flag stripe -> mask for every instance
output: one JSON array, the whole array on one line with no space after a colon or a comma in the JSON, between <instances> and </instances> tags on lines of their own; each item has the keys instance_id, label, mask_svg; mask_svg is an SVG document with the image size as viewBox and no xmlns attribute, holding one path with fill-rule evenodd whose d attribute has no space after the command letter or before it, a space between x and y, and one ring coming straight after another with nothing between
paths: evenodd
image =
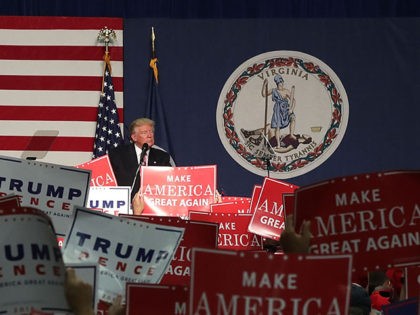
<instances>
[{"instance_id":1,"label":"flag stripe","mask_svg":"<svg viewBox=\"0 0 420 315\"><path fill-rule=\"evenodd\" d=\"M33 47L34 46L68 46L69 48L80 46L86 46L103 47L103 43L99 43L97 39L100 28L96 30L85 30L81 31L69 30L35 30L31 29L17 30L3 30L0 34L0 43L3 45L9 45ZM112 41L112 47L118 47L123 45L122 36L122 30L118 31L115 31L116 39Z\"/></svg>"},{"instance_id":2,"label":"flag stripe","mask_svg":"<svg viewBox=\"0 0 420 315\"><path fill-rule=\"evenodd\" d=\"M69 165L78 165L91 159L98 114L98 103L102 87L102 80L104 69L104 44L97 41L99 31L106 26L115 31L116 39L110 44L110 52L113 82L113 89L119 121L123 121L123 19L118 18L29 17L19 16L0 18L0 154L23 158L28 147L34 151L45 151L46 143L51 145L46 153L40 155L41 161Z\"/></svg>"},{"instance_id":3,"label":"flag stripe","mask_svg":"<svg viewBox=\"0 0 420 315\"><path fill-rule=\"evenodd\" d=\"M24 18L20 16L2 16L0 20L0 28L7 29L47 29L65 29L80 30L91 29L99 31L102 28L106 26L110 29L117 29L121 30L123 27L123 20L119 18L106 18L102 19L100 18L78 17L44 17L28 16Z\"/></svg>"},{"instance_id":4,"label":"flag stripe","mask_svg":"<svg viewBox=\"0 0 420 315\"><path fill-rule=\"evenodd\" d=\"M54 130L58 131L60 136L67 136L69 137L73 135L76 137L82 137L89 136L93 137L95 135L96 121L63 121L55 122L57 121L39 120L5 120L1 122L1 131L0 135L9 136L32 136L39 130Z\"/></svg>"},{"instance_id":5,"label":"flag stripe","mask_svg":"<svg viewBox=\"0 0 420 315\"><path fill-rule=\"evenodd\" d=\"M87 91L92 90L101 90L102 82L102 77L91 77L47 76L10 76L0 75L0 89L9 89L7 90L21 89L23 85L29 90L71 90L69 91L78 90L83 90ZM115 78L114 85L117 90L123 90L123 82L122 78Z\"/></svg>"},{"instance_id":6,"label":"flag stripe","mask_svg":"<svg viewBox=\"0 0 420 315\"><path fill-rule=\"evenodd\" d=\"M93 152L87 152L77 151L73 152L67 151L49 151L47 155L49 160L58 161L63 165L76 165L73 161L85 161L85 162L90 160ZM9 150L5 151L0 150L0 156L8 156L18 158L26 158L26 156L35 156L40 153L44 153L41 151L26 151L22 152L22 150L16 151ZM38 159L41 161L48 162L44 159ZM55 163L54 161L50 163Z\"/></svg>"},{"instance_id":7,"label":"flag stripe","mask_svg":"<svg viewBox=\"0 0 420 315\"><path fill-rule=\"evenodd\" d=\"M36 60L0 60L1 75L29 75L50 76L54 75L61 76L91 76L95 74L103 72L104 62L102 61L49 61L44 60L40 61ZM122 77L122 61L115 61L113 64L113 75L117 77ZM70 62L72 66L68 66ZM96 75L94 77L102 77Z\"/></svg>"},{"instance_id":8,"label":"flag stripe","mask_svg":"<svg viewBox=\"0 0 420 315\"><path fill-rule=\"evenodd\" d=\"M26 150L41 151L45 150L60 151L77 151L92 152L94 137L42 137L20 136L0 136L0 150L4 150L5 146L9 150Z\"/></svg>"},{"instance_id":9,"label":"flag stripe","mask_svg":"<svg viewBox=\"0 0 420 315\"><path fill-rule=\"evenodd\" d=\"M24 90L0 90L0 102L6 106L57 106L55 105L64 106L79 106L83 107L90 106L97 108L97 101L100 95L100 91L77 91L77 93L72 93L71 98L68 91L48 91L40 90L36 91ZM123 100L123 92L115 92L115 98L119 108L122 108ZM0 121L2 117L0 114Z\"/></svg>"},{"instance_id":10,"label":"flag stripe","mask_svg":"<svg viewBox=\"0 0 420 315\"><path fill-rule=\"evenodd\" d=\"M0 59L27 60L102 60L104 53L103 47L79 46L72 46L69 50L69 46L31 46L30 48L27 46L5 45L0 45ZM110 51L113 61L123 61L123 51L122 47L110 47Z\"/></svg>"},{"instance_id":11,"label":"flag stripe","mask_svg":"<svg viewBox=\"0 0 420 315\"><path fill-rule=\"evenodd\" d=\"M6 120L1 122L2 131L0 134L6 136L33 136L37 132L41 130L54 131L58 132L58 136L70 136L74 135L76 137L94 137L95 130L96 126L96 121L54 121L32 120L16 120L14 121L10 120ZM27 128L29 125L30 129Z\"/></svg>"},{"instance_id":12,"label":"flag stripe","mask_svg":"<svg viewBox=\"0 0 420 315\"><path fill-rule=\"evenodd\" d=\"M97 108L93 107L78 107L78 110L76 112L73 107L51 106L45 107L23 106L19 106L20 111L16 111L16 106L1 106L1 120L33 120L56 121L91 121L95 120L98 112ZM121 107L118 110L119 117L123 117L123 111Z\"/></svg>"}]
</instances>

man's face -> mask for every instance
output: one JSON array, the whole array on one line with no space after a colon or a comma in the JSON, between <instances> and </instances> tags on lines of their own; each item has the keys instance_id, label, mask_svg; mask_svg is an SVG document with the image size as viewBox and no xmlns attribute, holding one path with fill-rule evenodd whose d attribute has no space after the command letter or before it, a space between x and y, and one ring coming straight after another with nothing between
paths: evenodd
<instances>
[{"instance_id":1,"label":"man's face","mask_svg":"<svg viewBox=\"0 0 420 315\"><path fill-rule=\"evenodd\" d=\"M149 125L141 125L143 126L138 126L134 128L132 135L131 133L131 138L136 145L141 148L142 148L143 144L146 143L151 147L154 143L154 130L153 126Z\"/></svg>"}]
</instances>

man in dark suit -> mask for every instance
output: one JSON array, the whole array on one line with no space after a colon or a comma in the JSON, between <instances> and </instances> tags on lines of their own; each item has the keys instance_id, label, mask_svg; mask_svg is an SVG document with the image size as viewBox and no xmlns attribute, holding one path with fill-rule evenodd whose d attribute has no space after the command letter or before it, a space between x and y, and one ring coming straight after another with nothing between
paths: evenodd
<instances>
[{"instance_id":1,"label":"man in dark suit","mask_svg":"<svg viewBox=\"0 0 420 315\"><path fill-rule=\"evenodd\" d=\"M131 199L138 192L140 185L140 176L137 172L139 165L143 146L146 142L149 148L144 156L143 164L150 166L171 166L170 159L170 155L165 151L153 147L154 143L154 121L147 118L140 118L133 121L130 125L130 135L132 143L128 145L122 145L114 149L109 151L109 157L117 182L119 186L128 186L132 187Z\"/></svg>"}]
</instances>

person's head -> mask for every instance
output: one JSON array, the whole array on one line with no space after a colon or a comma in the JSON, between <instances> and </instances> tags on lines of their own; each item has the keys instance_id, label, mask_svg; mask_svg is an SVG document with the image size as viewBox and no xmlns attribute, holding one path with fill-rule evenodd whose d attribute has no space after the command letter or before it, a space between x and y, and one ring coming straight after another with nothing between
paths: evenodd
<instances>
[{"instance_id":1,"label":"person's head","mask_svg":"<svg viewBox=\"0 0 420 315\"><path fill-rule=\"evenodd\" d=\"M280 84L281 84L285 81L284 80L280 74L276 74L278 75L275 75L274 80L277 86Z\"/></svg>"},{"instance_id":2,"label":"person's head","mask_svg":"<svg viewBox=\"0 0 420 315\"><path fill-rule=\"evenodd\" d=\"M350 301L350 308L351 312L349 314L354 315L352 314L369 315L371 308L371 302L367 291L359 285L354 283L353 282L351 286Z\"/></svg>"},{"instance_id":3,"label":"person's head","mask_svg":"<svg viewBox=\"0 0 420 315\"><path fill-rule=\"evenodd\" d=\"M135 120L130 124L130 135L131 139L137 146L141 148L145 142L151 147L154 143L154 130L155 122L148 118L139 118Z\"/></svg>"},{"instance_id":4,"label":"person's head","mask_svg":"<svg viewBox=\"0 0 420 315\"><path fill-rule=\"evenodd\" d=\"M368 279L368 294L371 295L376 288L377 287L382 286L392 288L392 284L390 280L387 276L385 271L381 270L377 270L369 272Z\"/></svg>"}]
</instances>

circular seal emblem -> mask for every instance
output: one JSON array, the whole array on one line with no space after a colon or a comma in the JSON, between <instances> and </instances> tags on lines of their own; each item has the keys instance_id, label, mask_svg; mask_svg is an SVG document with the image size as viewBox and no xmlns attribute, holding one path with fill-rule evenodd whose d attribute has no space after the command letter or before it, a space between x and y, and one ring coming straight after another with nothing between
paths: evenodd
<instances>
[{"instance_id":1,"label":"circular seal emblem","mask_svg":"<svg viewBox=\"0 0 420 315\"><path fill-rule=\"evenodd\" d=\"M295 51L272 51L255 56L242 64L234 71L226 82L219 97L216 116L218 134L225 148L234 160L248 170L258 175L284 179L299 176L317 167L330 157L340 143L345 133L349 115L349 106L346 92L340 80L333 70L320 60L310 55Z\"/></svg>"}]
</instances>

